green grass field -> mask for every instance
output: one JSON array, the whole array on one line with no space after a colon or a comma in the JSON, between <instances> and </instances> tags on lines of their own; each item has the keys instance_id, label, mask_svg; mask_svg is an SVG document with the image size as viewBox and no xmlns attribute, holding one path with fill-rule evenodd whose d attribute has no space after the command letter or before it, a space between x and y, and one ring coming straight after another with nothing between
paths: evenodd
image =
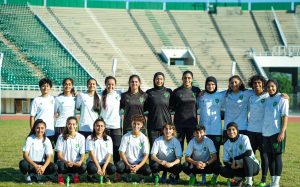
<instances>
[{"instance_id":1,"label":"green grass field","mask_svg":"<svg viewBox=\"0 0 300 187\"><path fill-rule=\"evenodd\" d=\"M15 120L5 121L0 121L0 186L29 186L26 184L24 184L24 180L18 168L18 164L22 157L22 147L25 141L26 136L29 132L29 125L28 121ZM300 145L299 147L300 139L300 124L291 123L288 125L287 136L287 143L286 152L283 156L283 170L281 182L281 186L289 187L292 186L300 186ZM71 184L71 186L96 186L97 184L86 183L86 177L85 175L81 177L81 183L77 185ZM188 177L182 172L180 176L181 180L180 185L188 185ZM138 186L126 183L114 183L110 186ZM226 186L226 180L221 177L218 178L219 186ZM57 186L56 180L51 182L47 182L42 186ZM254 178L254 184L257 185L260 178L260 174ZM153 183L147 183L142 186L148 186L153 185ZM42 185L36 184L31 185L34 186L40 186Z\"/></svg>"}]
</instances>

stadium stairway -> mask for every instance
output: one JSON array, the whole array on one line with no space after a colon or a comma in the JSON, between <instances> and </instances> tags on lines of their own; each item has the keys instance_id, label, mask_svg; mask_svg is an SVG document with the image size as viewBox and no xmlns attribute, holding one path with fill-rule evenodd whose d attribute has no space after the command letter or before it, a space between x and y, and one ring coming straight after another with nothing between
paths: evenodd
<instances>
[{"instance_id":1,"label":"stadium stairway","mask_svg":"<svg viewBox=\"0 0 300 187\"><path fill-rule=\"evenodd\" d=\"M0 5L0 18L2 25L1 31L4 32L3 36L12 43L29 59L28 63L32 62L33 65L41 71L57 85L60 85L63 79L68 76L74 79L77 85L86 85L85 81L91 76L76 62L70 54L66 52L64 48L60 44L39 21L33 14L28 7L9 5Z\"/></svg>"},{"instance_id":2,"label":"stadium stairway","mask_svg":"<svg viewBox=\"0 0 300 187\"><path fill-rule=\"evenodd\" d=\"M288 13L285 11L279 11L275 10L276 14L281 26L286 38L288 45L297 46L299 46L300 44L300 20L298 16L293 13Z\"/></svg>"}]
</instances>

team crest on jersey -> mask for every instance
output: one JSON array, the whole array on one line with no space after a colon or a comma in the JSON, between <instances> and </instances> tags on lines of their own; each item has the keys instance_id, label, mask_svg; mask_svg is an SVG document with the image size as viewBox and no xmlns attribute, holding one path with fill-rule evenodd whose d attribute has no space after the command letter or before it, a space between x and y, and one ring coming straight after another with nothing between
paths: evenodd
<instances>
[{"instance_id":1,"label":"team crest on jersey","mask_svg":"<svg viewBox=\"0 0 300 187\"><path fill-rule=\"evenodd\" d=\"M239 146L240 151L241 149L242 151L243 146L241 143Z\"/></svg>"},{"instance_id":2,"label":"team crest on jersey","mask_svg":"<svg viewBox=\"0 0 300 187\"><path fill-rule=\"evenodd\" d=\"M79 149L79 144L76 144L75 147L77 149Z\"/></svg>"},{"instance_id":3,"label":"team crest on jersey","mask_svg":"<svg viewBox=\"0 0 300 187\"><path fill-rule=\"evenodd\" d=\"M239 100L243 100L243 95L240 95L239 98Z\"/></svg>"},{"instance_id":4,"label":"team crest on jersey","mask_svg":"<svg viewBox=\"0 0 300 187\"><path fill-rule=\"evenodd\" d=\"M144 142L140 142L139 144L139 148L142 149L144 146Z\"/></svg>"},{"instance_id":5,"label":"team crest on jersey","mask_svg":"<svg viewBox=\"0 0 300 187\"><path fill-rule=\"evenodd\" d=\"M215 101L218 105L219 102L219 99L215 99Z\"/></svg>"},{"instance_id":6,"label":"team crest on jersey","mask_svg":"<svg viewBox=\"0 0 300 187\"><path fill-rule=\"evenodd\" d=\"M279 144L277 143L273 143L273 148L276 149L278 148Z\"/></svg>"},{"instance_id":7,"label":"team crest on jersey","mask_svg":"<svg viewBox=\"0 0 300 187\"><path fill-rule=\"evenodd\" d=\"M108 146L108 143L106 141L105 145L107 149Z\"/></svg>"},{"instance_id":8,"label":"team crest on jersey","mask_svg":"<svg viewBox=\"0 0 300 187\"><path fill-rule=\"evenodd\" d=\"M278 102L273 102L273 107L277 106Z\"/></svg>"},{"instance_id":9,"label":"team crest on jersey","mask_svg":"<svg viewBox=\"0 0 300 187\"><path fill-rule=\"evenodd\" d=\"M167 98L167 96L168 98L170 94L168 92L164 92L163 96Z\"/></svg>"},{"instance_id":10,"label":"team crest on jersey","mask_svg":"<svg viewBox=\"0 0 300 187\"><path fill-rule=\"evenodd\" d=\"M265 99L261 99L261 103L265 103Z\"/></svg>"},{"instance_id":11,"label":"team crest on jersey","mask_svg":"<svg viewBox=\"0 0 300 187\"><path fill-rule=\"evenodd\" d=\"M203 147L203 151L206 152L207 151L207 147Z\"/></svg>"},{"instance_id":12,"label":"team crest on jersey","mask_svg":"<svg viewBox=\"0 0 300 187\"><path fill-rule=\"evenodd\" d=\"M144 98L142 97L140 98L139 99L140 103L142 104L144 102Z\"/></svg>"}]
</instances>

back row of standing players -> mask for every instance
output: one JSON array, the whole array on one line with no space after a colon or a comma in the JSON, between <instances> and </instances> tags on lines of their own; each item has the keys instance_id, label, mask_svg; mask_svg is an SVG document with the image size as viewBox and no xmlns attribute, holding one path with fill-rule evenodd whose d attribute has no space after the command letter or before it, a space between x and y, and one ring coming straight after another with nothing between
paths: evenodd
<instances>
[{"instance_id":1,"label":"back row of standing players","mask_svg":"<svg viewBox=\"0 0 300 187\"><path fill-rule=\"evenodd\" d=\"M66 124L66 119L70 116L74 116L76 109L80 110L79 132L86 137L92 133L94 120L101 117L105 120L108 135L112 138L114 153L118 152L122 135L131 130L131 117L135 115L144 115L148 111L146 128L151 148L155 139L161 135L161 130L164 125L174 123L177 131L177 136L183 150L184 138L189 142L193 136L193 132L198 123L197 108L200 112L200 124L205 126L207 135L213 142L219 155L220 146L226 137L226 132L222 137L223 131L221 117L221 108L225 110L224 122L225 126L231 122L238 124L239 133L248 135L253 151L259 150L262 158L262 174L261 183L265 183L269 166L272 179L271 183L275 182L276 175L279 184L282 167L281 153L283 152L285 139L285 131L287 126L288 102L278 91L279 86L276 80L267 81L262 77L257 75L249 78L249 86L253 89L247 90L239 76L235 75L229 78L228 89L223 91L217 90L217 81L213 76L206 79L204 92L192 85L193 79L193 72L185 71L182 76L182 85L173 91L164 86L165 77L163 73L159 72L154 75L153 82L154 87L144 92L140 89L141 81L139 76L133 74L129 78L129 90L122 94L115 90L117 82L115 78L110 76L105 79L106 88L100 96L96 91L97 85L96 80L92 78L87 81L88 91L75 95L73 80L67 77L63 82L63 93L56 97L50 95L52 84L49 79L42 79L39 84L42 95L33 100L31 107L30 128L36 119L42 119L47 123L46 135L53 143L61 133ZM119 154L113 154L114 164L120 160ZM120 109L124 111L121 125ZM170 115L172 110L175 116ZM263 144L267 146L262 150Z\"/></svg>"}]
</instances>

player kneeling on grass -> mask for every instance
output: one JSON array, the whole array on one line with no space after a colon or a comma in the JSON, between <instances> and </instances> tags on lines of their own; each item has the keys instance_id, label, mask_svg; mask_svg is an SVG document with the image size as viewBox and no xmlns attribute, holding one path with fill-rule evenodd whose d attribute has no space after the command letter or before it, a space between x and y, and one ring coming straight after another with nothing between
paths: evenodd
<instances>
[{"instance_id":1,"label":"player kneeling on grass","mask_svg":"<svg viewBox=\"0 0 300 187\"><path fill-rule=\"evenodd\" d=\"M160 171L164 171L164 174L161 179L161 183L166 183L166 176L167 172L170 172L171 174L169 179L171 184L176 184L179 182L175 180L176 176L178 176L181 171L181 167L180 160L181 162L182 152L181 145L179 141L175 136L176 136L176 130L174 125L170 124L165 124L162 129L163 133L163 136L158 137L154 142L153 146L151 150L151 158L153 162L150 165L155 180L155 184L158 184L158 178L159 180L158 172Z\"/></svg>"},{"instance_id":2,"label":"player kneeling on grass","mask_svg":"<svg viewBox=\"0 0 300 187\"><path fill-rule=\"evenodd\" d=\"M253 183L252 178L259 173L260 166L258 160L256 159L251 147L250 141L247 135L239 134L238 125L234 122L232 122L227 125L227 134L229 139L225 142L224 146L223 155L223 162L225 166L220 168L220 173L223 177L228 178L235 178L230 182L234 186L238 186L242 183L244 176L246 180L244 185L247 187L252 186Z\"/></svg>"},{"instance_id":3,"label":"player kneeling on grass","mask_svg":"<svg viewBox=\"0 0 300 187\"><path fill-rule=\"evenodd\" d=\"M146 162L148 158L149 152L149 146L147 137L143 134L140 130L143 126L145 122L144 117L141 115L136 115L132 117L132 130L127 133L122 137L121 142L119 149L120 156L121 160L116 164L117 170L117 172L121 174L125 173L129 173L129 174L133 173L140 174L144 176L148 176L151 174L151 170L149 166ZM143 183L144 181L144 177L143 177L140 182ZM128 179L129 182L132 179ZM129 177L132 175L128 175Z\"/></svg>"},{"instance_id":4,"label":"player kneeling on grass","mask_svg":"<svg viewBox=\"0 0 300 187\"><path fill-rule=\"evenodd\" d=\"M23 147L23 157L24 159L20 161L19 166L20 170L25 177L26 183L31 183L31 174L34 174L34 176L40 184L40 177L43 175L49 175L55 173L57 169L56 165L53 163L51 163L53 152L52 146L50 140L47 138L45 133L46 129L46 124L42 119L37 119L34 123L32 128L29 134Z\"/></svg>"},{"instance_id":5,"label":"player kneeling on grass","mask_svg":"<svg viewBox=\"0 0 300 187\"><path fill-rule=\"evenodd\" d=\"M194 130L194 138L190 140L185 154L185 158L186 162L183 165L183 172L190 176L189 185L194 185L196 180L196 174L212 174L213 172L213 176L211 180L211 185L215 185L217 181L217 177L219 173L219 165L217 161L216 149L212 140L205 136L206 135L205 128L203 125L198 125Z\"/></svg>"},{"instance_id":6,"label":"player kneeling on grass","mask_svg":"<svg viewBox=\"0 0 300 187\"><path fill-rule=\"evenodd\" d=\"M84 136L77 132L76 133L77 125L77 118L73 116L72 116L67 119L66 126L63 132L58 138L56 145L56 149L58 157L57 166L58 164L58 183L63 186L64 182L63 174L67 174L72 173L74 174L74 178L73 182L76 183L80 183L78 175L84 173L86 169L86 165L83 162L85 154L85 140Z\"/></svg>"},{"instance_id":7,"label":"player kneeling on grass","mask_svg":"<svg viewBox=\"0 0 300 187\"><path fill-rule=\"evenodd\" d=\"M91 182L98 182L97 178L99 178L100 183L102 183L103 179L103 177L105 177L106 183L110 185L110 179L107 175L113 175L116 171L116 167L111 163L110 162L111 157L113 153L113 145L111 137L106 134L106 125L103 119L96 119L93 126L93 130L92 135L88 136L86 144L86 149L89 154L89 156L87 166L87 174L88 172L87 180ZM96 174L100 176L96 178L95 174Z\"/></svg>"}]
</instances>

